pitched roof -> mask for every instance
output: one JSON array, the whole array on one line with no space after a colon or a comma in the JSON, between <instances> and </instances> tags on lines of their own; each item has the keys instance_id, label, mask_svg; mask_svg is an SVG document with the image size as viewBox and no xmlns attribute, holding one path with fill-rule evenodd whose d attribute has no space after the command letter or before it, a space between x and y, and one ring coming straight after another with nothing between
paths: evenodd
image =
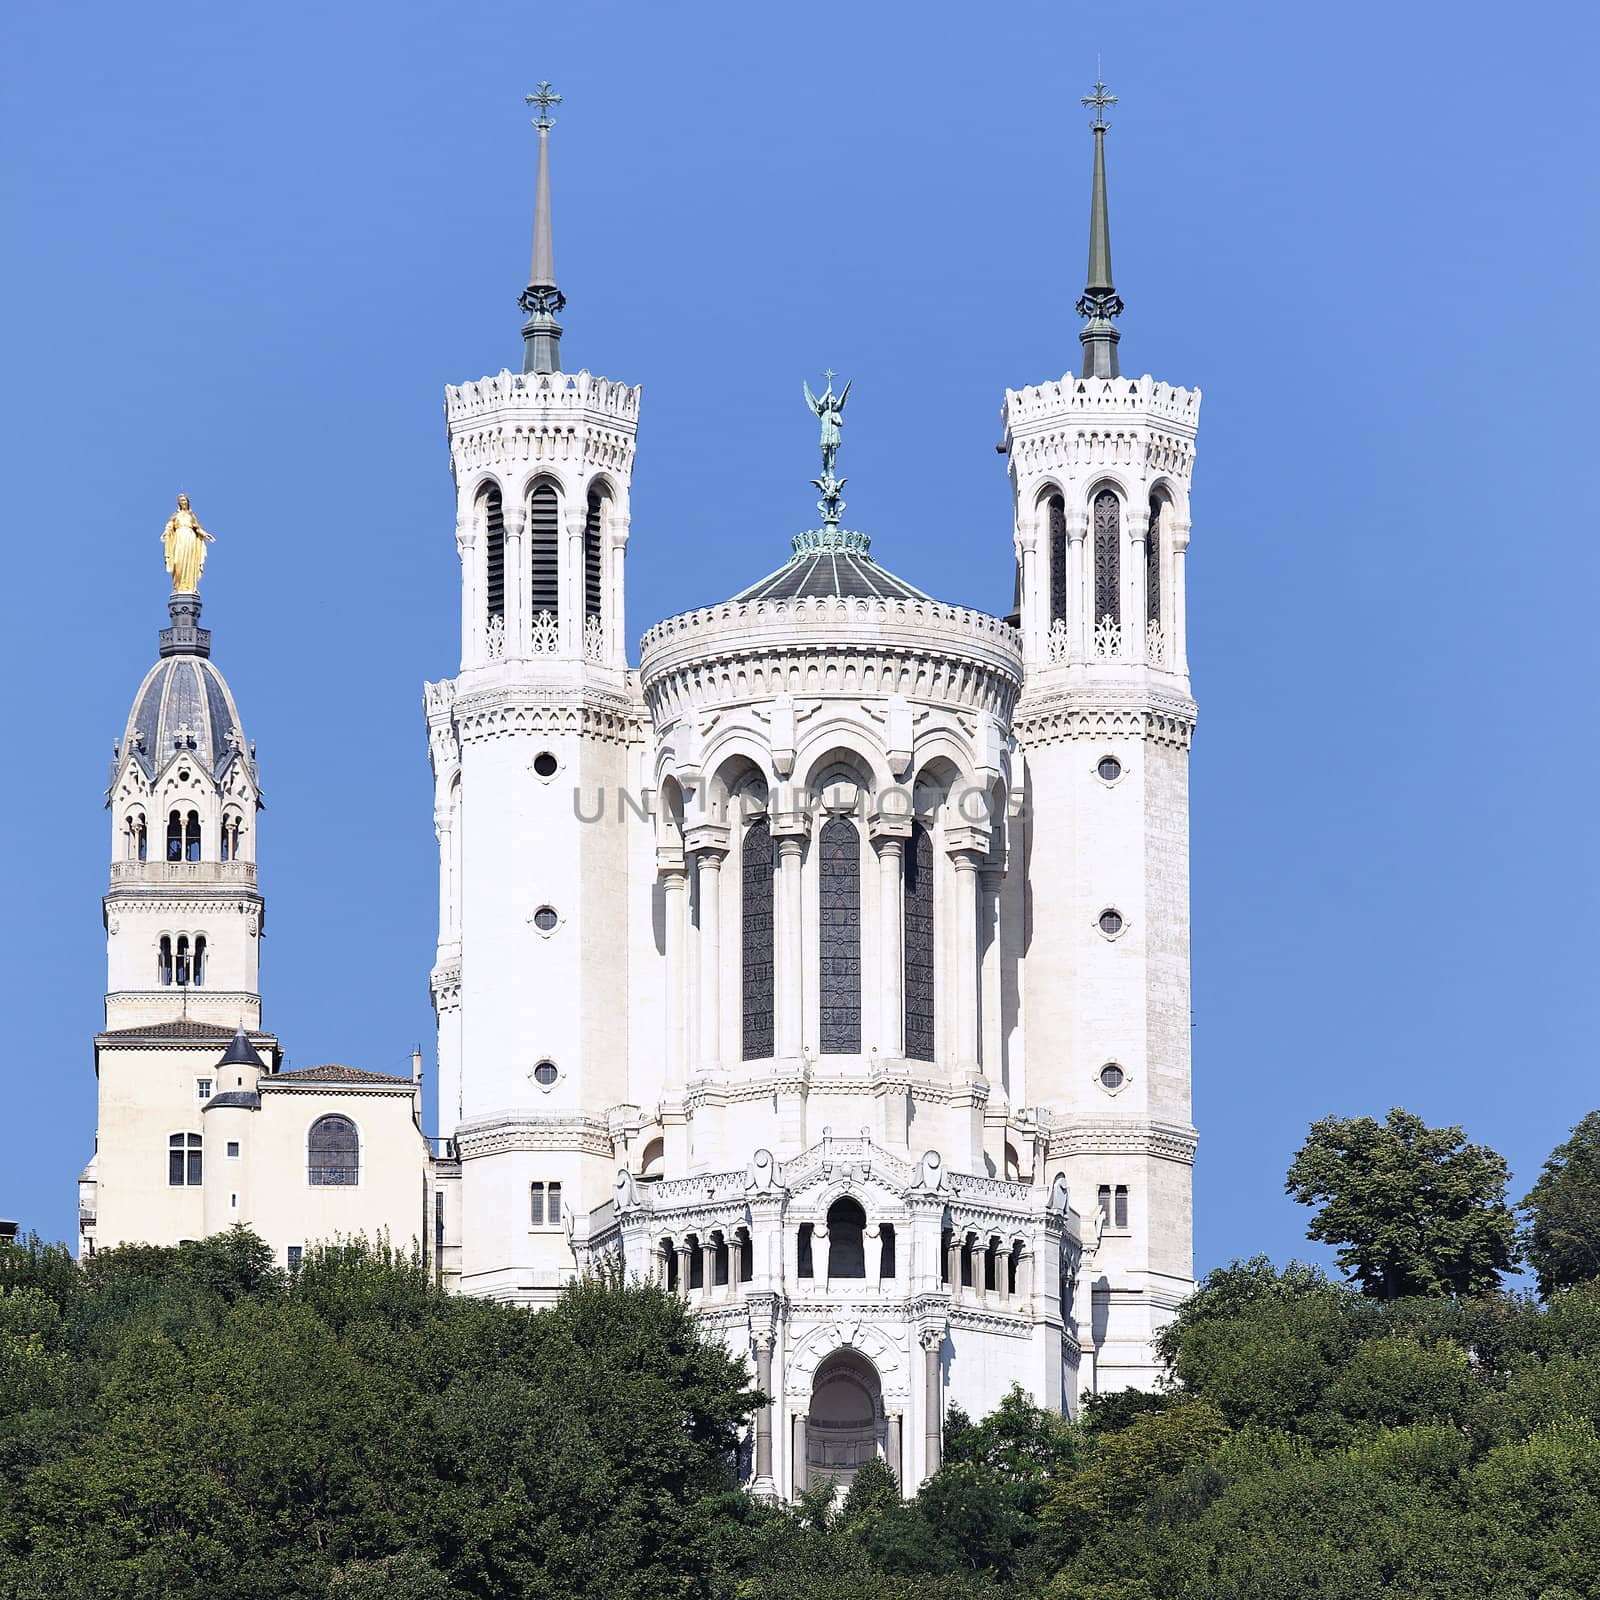
<instances>
[{"instance_id":1,"label":"pitched roof","mask_svg":"<svg viewBox=\"0 0 1600 1600\"><path fill-rule=\"evenodd\" d=\"M410 1077L381 1074L336 1064L327 1065L276 1073L262 1079L260 1086L264 1088L286 1083L312 1083L354 1084L411 1088L414 1080Z\"/></svg>"},{"instance_id":2,"label":"pitched roof","mask_svg":"<svg viewBox=\"0 0 1600 1600\"><path fill-rule=\"evenodd\" d=\"M225 1044L234 1038L236 1029L188 1018L101 1031L97 1037L98 1043L115 1045L153 1041L171 1041L193 1044ZM247 1038L270 1046L276 1043L274 1036L259 1030L247 1031Z\"/></svg>"}]
</instances>

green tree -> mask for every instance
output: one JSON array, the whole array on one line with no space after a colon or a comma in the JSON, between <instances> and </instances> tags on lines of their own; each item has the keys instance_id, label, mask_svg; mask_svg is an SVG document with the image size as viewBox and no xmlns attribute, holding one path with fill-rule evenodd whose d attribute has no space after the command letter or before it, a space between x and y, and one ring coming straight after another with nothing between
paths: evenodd
<instances>
[{"instance_id":1,"label":"green tree","mask_svg":"<svg viewBox=\"0 0 1600 1600\"><path fill-rule=\"evenodd\" d=\"M1521 1204L1528 1221L1523 1236L1525 1253L1536 1274L1541 1295L1549 1296L1555 1290L1600 1277L1600 1112L1590 1112L1573 1128L1568 1139L1554 1150L1545 1163L1540 1177Z\"/></svg>"},{"instance_id":2,"label":"green tree","mask_svg":"<svg viewBox=\"0 0 1600 1600\"><path fill-rule=\"evenodd\" d=\"M1317 1208L1307 1236L1337 1247L1338 1264L1367 1294L1389 1300L1411 1295L1482 1295L1499 1289L1501 1273L1518 1263L1515 1222L1505 1199L1507 1171L1503 1158L1487 1147L1467 1144L1459 1127L1432 1129L1416 1116L1395 1107L1382 1125L1372 1118L1324 1118L1313 1124L1286 1177L1286 1190L1296 1201Z\"/></svg>"}]
</instances>

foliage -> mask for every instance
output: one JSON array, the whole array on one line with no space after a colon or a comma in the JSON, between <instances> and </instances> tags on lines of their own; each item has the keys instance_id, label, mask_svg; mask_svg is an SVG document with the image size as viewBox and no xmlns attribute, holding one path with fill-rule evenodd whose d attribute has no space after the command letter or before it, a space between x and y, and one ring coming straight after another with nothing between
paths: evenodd
<instances>
[{"instance_id":1,"label":"foliage","mask_svg":"<svg viewBox=\"0 0 1600 1600\"><path fill-rule=\"evenodd\" d=\"M1540 1177L1521 1204L1528 1221L1522 1237L1525 1253L1535 1272L1541 1294L1600 1277L1600 1111L1587 1114L1546 1160Z\"/></svg>"},{"instance_id":2,"label":"foliage","mask_svg":"<svg viewBox=\"0 0 1600 1600\"><path fill-rule=\"evenodd\" d=\"M1395 1107L1382 1125L1372 1118L1324 1118L1313 1124L1286 1177L1286 1191L1299 1202L1317 1208L1308 1236L1337 1247L1338 1264L1368 1294L1391 1300L1409 1295L1485 1295L1499 1288L1500 1274L1518 1262L1514 1219L1505 1199L1507 1171L1504 1159L1487 1147L1465 1144L1461 1128L1430 1129L1420 1118Z\"/></svg>"}]
</instances>

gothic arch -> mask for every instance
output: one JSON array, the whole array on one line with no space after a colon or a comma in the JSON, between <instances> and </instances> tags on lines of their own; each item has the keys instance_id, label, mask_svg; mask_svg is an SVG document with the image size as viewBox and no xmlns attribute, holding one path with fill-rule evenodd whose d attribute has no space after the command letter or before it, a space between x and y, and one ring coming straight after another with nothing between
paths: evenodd
<instances>
[{"instance_id":1,"label":"gothic arch","mask_svg":"<svg viewBox=\"0 0 1600 1600\"><path fill-rule=\"evenodd\" d=\"M819 728L810 731L797 752L795 770L799 775L797 786L804 794L816 794L830 781L839 781L829 775L832 768L849 769L855 782L871 796L894 786L894 778L876 738L857 723L837 716Z\"/></svg>"}]
</instances>

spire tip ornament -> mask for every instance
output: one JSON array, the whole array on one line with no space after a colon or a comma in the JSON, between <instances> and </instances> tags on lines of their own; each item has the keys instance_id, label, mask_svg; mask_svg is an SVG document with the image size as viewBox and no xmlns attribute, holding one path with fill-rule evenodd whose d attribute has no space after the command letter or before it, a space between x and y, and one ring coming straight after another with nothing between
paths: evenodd
<instances>
[{"instance_id":1,"label":"spire tip ornament","mask_svg":"<svg viewBox=\"0 0 1600 1600\"><path fill-rule=\"evenodd\" d=\"M1116 291L1112 275L1104 151L1105 135L1109 128L1104 115L1106 108L1118 102L1098 76L1091 93L1081 98L1081 105L1095 109L1091 130L1095 139L1088 266L1085 289L1075 309L1087 321L1079 336L1084 352L1081 374L1083 378L1120 376L1117 346L1121 336L1114 320L1124 311L1124 303Z\"/></svg>"},{"instance_id":2,"label":"spire tip ornament","mask_svg":"<svg viewBox=\"0 0 1600 1600\"><path fill-rule=\"evenodd\" d=\"M550 107L563 101L547 81L541 81L535 93L525 96L525 104L540 107L533 125L539 132L535 219L529 280L517 303L527 319L521 329L525 347L523 367L524 374L547 374L561 370L560 339L562 330L556 318L567 302L556 284L553 265L553 233L550 198L548 135L555 122L549 114Z\"/></svg>"}]
</instances>

